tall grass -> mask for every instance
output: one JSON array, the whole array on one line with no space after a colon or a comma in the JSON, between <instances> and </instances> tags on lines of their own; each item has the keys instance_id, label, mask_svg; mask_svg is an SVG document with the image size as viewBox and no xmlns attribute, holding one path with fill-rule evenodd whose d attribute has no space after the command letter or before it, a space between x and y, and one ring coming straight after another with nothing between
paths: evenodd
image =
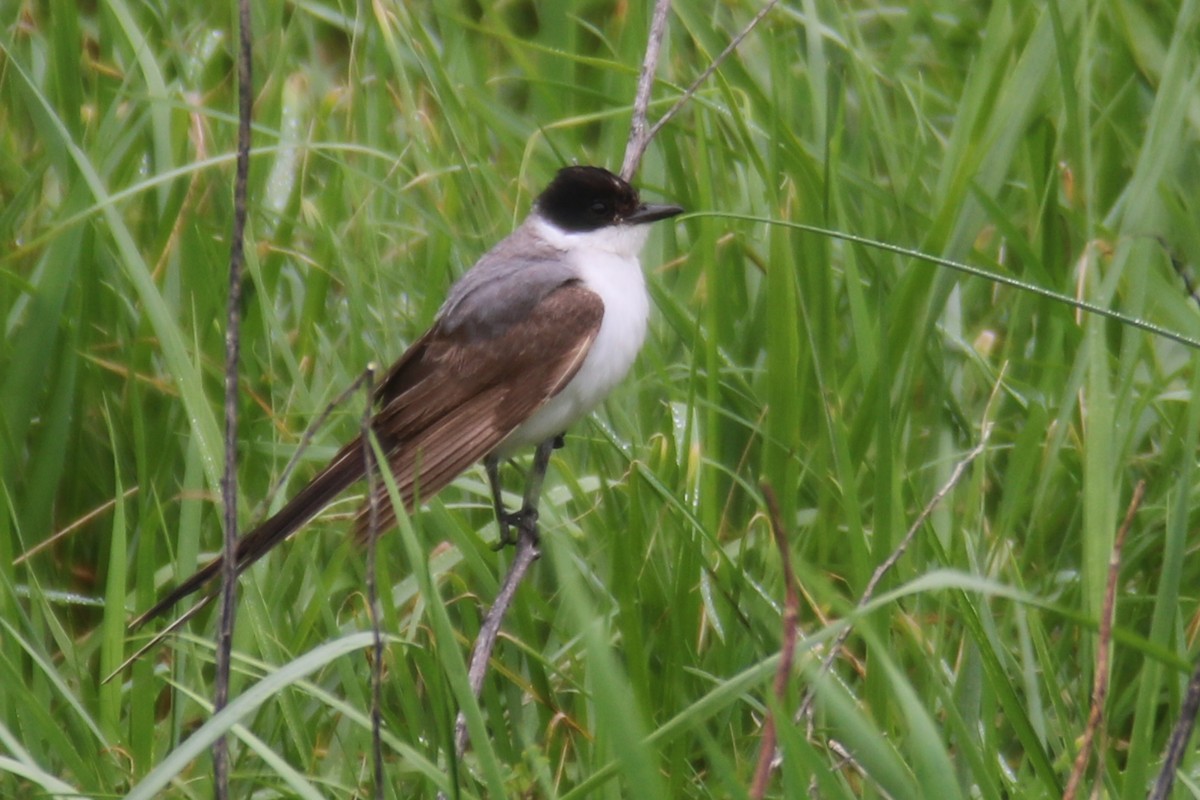
<instances>
[{"instance_id":1,"label":"tall grass","mask_svg":"<svg viewBox=\"0 0 1200 800\"><path fill-rule=\"evenodd\" d=\"M1149 483L1121 562L1110 697L1088 779L1110 797L1142 797L1155 774L1194 650L1200 563L1189 542L1200 412L1195 354L1186 347L1018 290L772 222L805 222L964 261L1200 336L1200 316L1170 262L1200 263L1196 3L842 5L805 0L775 10L651 146L637 183L693 213L658 230L644 256L657 308L650 339L631 377L554 458L542 508L544 556L519 596L478 708L463 696L465 654L504 571L482 473L472 470L380 546L387 647L384 720L388 797L746 797L767 709L789 716L807 689L818 696L812 725L781 725L776 797L1035 797L1061 795L1087 720L1110 545L1137 480ZM4 6L0 61L0 567L0 795L206 797L211 793L207 741L229 730L237 795L355 797L369 791L369 678L362 555L345 537L350 496L243 578L231 708L211 720L211 619L203 618L110 684L99 679L145 639L125 632L127 617L217 548L223 308L233 172L232 10L217 5L48 2ZM251 231L244 322L240 481L247 524L314 418L372 360L392 360L431 321L449 284L527 211L531 197L564 161L619 165L650 11L641 4L257 4ZM756 5L677 0L651 115L662 112L756 12ZM800 667L780 708L768 691L781 639L782 578L758 486L765 479L779 494L805 599ZM875 569L988 426L990 445L935 513L866 612L852 610ZM356 429L361 397L320 430L276 504ZM479 731L463 764L452 759L454 715L462 704ZM830 675L813 669L842 622L854 628ZM60 542L14 566L18 555L82 520ZM1182 797L1200 785L1196 756L1184 760Z\"/></svg>"}]
</instances>

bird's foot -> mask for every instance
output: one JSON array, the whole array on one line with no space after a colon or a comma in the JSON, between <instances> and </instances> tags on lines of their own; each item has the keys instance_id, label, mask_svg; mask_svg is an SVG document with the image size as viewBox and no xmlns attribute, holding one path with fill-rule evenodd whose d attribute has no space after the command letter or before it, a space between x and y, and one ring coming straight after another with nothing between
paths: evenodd
<instances>
[{"instance_id":1,"label":"bird's foot","mask_svg":"<svg viewBox=\"0 0 1200 800\"><path fill-rule=\"evenodd\" d=\"M538 535L537 529L538 515L537 509L528 506L514 512L503 511L498 515L499 535L493 550L500 550L507 546L516 544L521 536L528 535L532 536L536 542ZM511 528L516 528L516 536L512 532Z\"/></svg>"}]
</instances>

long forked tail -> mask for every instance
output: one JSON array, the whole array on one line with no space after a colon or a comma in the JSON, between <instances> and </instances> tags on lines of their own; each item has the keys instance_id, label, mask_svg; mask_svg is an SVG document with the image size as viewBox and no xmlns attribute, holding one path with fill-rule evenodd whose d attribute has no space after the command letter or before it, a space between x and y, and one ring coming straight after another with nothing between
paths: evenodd
<instances>
[{"instance_id":1,"label":"long forked tail","mask_svg":"<svg viewBox=\"0 0 1200 800\"><path fill-rule=\"evenodd\" d=\"M241 573L314 517L344 490L365 475L360 441L356 439L341 450L328 466L323 470L278 512L251 531L238 539L236 547L237 573ZM161 615L182 599L201 589L218 576L221 570L222 560L219 556L195 572L130 623L130 629L137 629L150 620Z\"/></svg>"}]
</instances>

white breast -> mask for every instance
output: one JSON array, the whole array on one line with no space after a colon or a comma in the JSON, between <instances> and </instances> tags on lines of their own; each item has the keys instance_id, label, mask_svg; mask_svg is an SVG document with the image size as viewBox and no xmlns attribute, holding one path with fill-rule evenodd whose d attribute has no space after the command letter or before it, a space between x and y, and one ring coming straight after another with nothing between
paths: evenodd
<instances>
[{"instance_id":1,"label":"white breast","mask_svg":"<svg viewBox=\"0 0 1200 800\"><path fill-rule=\"evenodd\" d=\"M496 451L503 458L519 447L538 443L563 432L572 424L593 410L626 375L644 341L649 310L649 300L638 256L648 232L646 226L619 227L579 234L566 234L542 223L538 233L563 251L577 269L582 284L600 296L605 307L599 332L580 369L569 384L508 437Z\"/></svg>"}]
</instances>

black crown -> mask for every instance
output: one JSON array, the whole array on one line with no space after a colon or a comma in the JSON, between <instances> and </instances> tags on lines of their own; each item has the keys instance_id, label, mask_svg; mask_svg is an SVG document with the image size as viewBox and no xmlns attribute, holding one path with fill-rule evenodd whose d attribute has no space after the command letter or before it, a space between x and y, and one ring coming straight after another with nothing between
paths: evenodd
<instances>
[{"instance_id":1,"label":"black crown","mask_svg":"<svg viewBox=\"0 0 1200 800\"><path fill-rule=\"evenodd\" d=\"M579 232L590 231L619 223L640 207L639 193L626 181L604 168L592 166L570 166L559 170L555 178L536 200L536 207L545 218L564 230Z\"/></svg>"}]
</instances>

